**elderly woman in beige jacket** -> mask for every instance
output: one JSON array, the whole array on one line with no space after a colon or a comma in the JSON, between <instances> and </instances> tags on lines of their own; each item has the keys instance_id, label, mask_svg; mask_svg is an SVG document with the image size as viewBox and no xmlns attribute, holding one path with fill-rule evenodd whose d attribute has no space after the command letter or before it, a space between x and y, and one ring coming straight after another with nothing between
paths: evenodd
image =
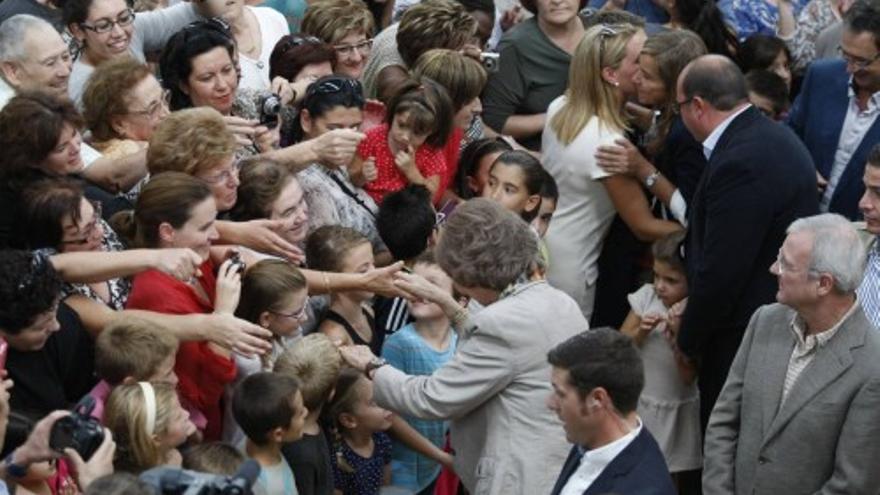
<instances>
[{"instance_id":1,"label":"elderly woman in beige jacket","mask_svg":"<svg viewBox=\"0 0 880 495\"><path fill-rule=\"evenodd\" d=\"M458 207L448 220L435 252L439 265L451 276L457 289L485 307L470 315L451 298L415 275L400 274L399 287L415 296L437 302L447 312L461 335L455 357L431 376L408 376L372 355L367 347L346 347L341 350L350 365L365 371L374 382L376 400L389 409L421 418L451 420L451 440L455 455L454 468L471 495L533 495L549 492L564 462L568 448L561 423L545 404L551 389L547 352L559 343L589 327L573 299L542 281L529 281L528 273L537 252L537 239L526 223L496 204L485 199L474 199Z\"/></svg>"}]
</instances>

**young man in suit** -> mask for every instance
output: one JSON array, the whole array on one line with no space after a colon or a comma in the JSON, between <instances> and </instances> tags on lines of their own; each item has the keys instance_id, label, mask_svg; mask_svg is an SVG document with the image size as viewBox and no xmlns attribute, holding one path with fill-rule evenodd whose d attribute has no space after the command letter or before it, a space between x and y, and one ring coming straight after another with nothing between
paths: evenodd
<instances>
[{"instance_id":1,"label":"young man in suit","mask_svg":"<svg viewBox=\"0 0 880 495\"><path fill-rule=\"evenodd\" d=\"M589 495L611 493L622 495L672 495L676 493L662 453L653 437L643 426L635 411L644 382L644 371L641 357L629 338L617 331L606 327L578 334L558 345L548 353L548 360L552 366L553 393L548 397L548 407L555 412L563 423L568 441L575 444L552 491L552 495Z\"/></svg>"},{"instance_id":2,"label":"young man in suit","mask_svg":"<svg viewBox=\"0 0 880 495\"><path fill-rule=\"evenodd\" d=\"M785 236L785 229L794 219L818 213L815 172L809 153L791 130L768 119L747 101L747 87L741 71L731 60L719 55L707 55L694 60L682 72L678 80L677 99L683 122L696 140L701 142L707 163L689 208L689 233L684 247L690 293L677 338L680 349L698 365L701 400L701 420L704 428L737 350L749 318L756 308L773 301L777 283L766 269L773 261Z\"/></svg>"},{"instance_id":3,"label":"young man in suit","mask_svg":"<svg viewBox=\"0 0 880 495\"><path fill-rule=\"evenodd\" d=\"M838 51L840 58L818 60L811 65L805 77L800 94L793 105L788 123L803 141L812 155L823 189L820 204L822 210L839 213L853 220L859 217L858 202L865 189L861 181L868 153L872 146L880 140L880 122L876 119L880 111L880 5L868 0L858 0L845 15Z\"/></svg>"},{"instance_id":4,"label":"young man in suit","mask_svg":"<svg viewBox=\"0 0 880 495\"><path fill-rule=\"evenodd\" d=\"M880 406L880 336L867 319L855 294L865 268L865 247L856 230L844 217L832 213L797 220L788 228L788 235L770 271L779 279L778 303L759 308L752 318L709 423L705 442L703 488L705 495L734 494L876 493L880 482L880 470L875 468L880 455L880 423L875 419Z\"/></svg>"}]
</instances>

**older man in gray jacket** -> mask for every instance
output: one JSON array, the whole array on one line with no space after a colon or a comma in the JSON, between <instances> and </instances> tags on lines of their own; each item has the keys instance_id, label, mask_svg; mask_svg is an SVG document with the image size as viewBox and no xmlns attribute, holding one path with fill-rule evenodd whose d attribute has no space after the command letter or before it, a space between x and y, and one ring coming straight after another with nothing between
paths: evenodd
<instances>
[{"instance_id":1,"label":"older man in gray jacket","mask_svg":"<svg viewBox=\"0 0 880 495\"><path fill-rule=\"evenodd\" d=\"M771 270L779 278L778 304L761 307L753 315L720 397L712 413L706 436L703 484L704 494L880 494L880 419L880 335L867 320L854 293L864 271L865 251L857 233L847 220L832 213L796 220L788 229L788 235Z\"/></svg>"}]
</instances>

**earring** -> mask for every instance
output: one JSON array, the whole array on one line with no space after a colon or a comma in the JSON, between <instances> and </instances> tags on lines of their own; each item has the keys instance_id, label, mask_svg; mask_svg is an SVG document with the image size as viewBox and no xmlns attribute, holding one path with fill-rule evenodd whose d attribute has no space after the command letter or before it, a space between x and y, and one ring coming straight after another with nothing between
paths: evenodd
<instances>
[{"instance_id":1,"label":"earring","mask_svg":"<svg viewBox=\"0 0 880 495\"><path fill-rule=\"evenodd\" d=\"M619 83L618 81L614 81L612 84L616 87L619 87Z\"/></svg>"}]
</instances>

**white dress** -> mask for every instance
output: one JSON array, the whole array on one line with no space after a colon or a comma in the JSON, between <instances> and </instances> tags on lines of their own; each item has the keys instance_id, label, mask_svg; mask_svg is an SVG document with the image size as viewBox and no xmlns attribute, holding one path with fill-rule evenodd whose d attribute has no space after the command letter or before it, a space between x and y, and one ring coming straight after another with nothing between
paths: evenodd
<instances>
[{"instance_id":1,"label":"white dress","mask_svg":"<svg viewBox=\"0 0 880 495\"><path fill-rule=\"evenodd\" d=\"M253 13L258 21L261 38L261 51L259 59L254 59L240 53L241 79L239 83L239 88L246 88L261 91L268 91L270 87L269 70L269 58L275 46L282 37L290 33L287 21L282 14L268 7L256 7L246 6Z\"/></svg>"},{"instance_id":2,"label":"white dress","mask_svg":"<svg viewBox=\"0 0 880 495\"><path fill-rule=\"evenodd\" d=\"M644 424L656 439L663 452L670 472L677 472L698 469L702 467L699 395L696 383L685 384L680 377L672 350L663 333L666 322L661 322L644 340L640 349L644 365L645 385L639 400L637 411ZM657 296L653 284L646 284L627 297L634 313L640 316L665 313L669 310Z\"/></svg>"},{"instance_id":3,"label":"white dress","mask_svg":"<svg viewBox=\"0 0 880 495\"><path fill-rule=\"evenodd\" d=\"M555 178L559 191L558 204L545 238L549 256L548 281L577 301L586 319L590 319L593 309L596 281L598 274L597 263L604 239L607 234L615 214L615 209L601 180L609 175L597 165L593 155L599 146L613 144L616 139L624 137L620 133L601 125L597 118L592 118L570 144L566 146L561 143L549 123L565 102L565 95L553 100L549 106L542 141L542 165Z\"/></svg>"}]
</instances>

